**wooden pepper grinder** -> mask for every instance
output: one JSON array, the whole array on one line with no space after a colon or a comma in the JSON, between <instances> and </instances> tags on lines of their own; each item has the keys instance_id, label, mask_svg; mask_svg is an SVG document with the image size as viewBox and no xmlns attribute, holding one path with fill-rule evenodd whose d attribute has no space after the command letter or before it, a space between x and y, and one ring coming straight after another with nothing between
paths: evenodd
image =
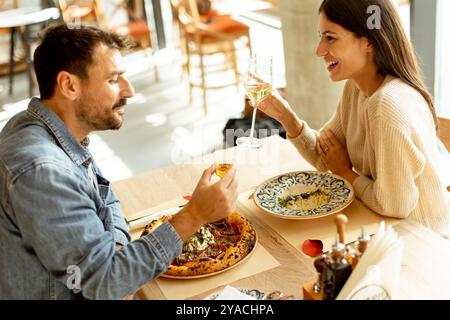
<instances>
[{"instance_id":1,"label":"wooden pepper grinder","mask_svg":"<svg viewBox=\"0 0 450 320\"><path fill-rule=\"evenodd\" d=\"M347 261L352 267L353 270L355 266L357 261L356 261L358 254L354 248L353 249L351 245L345 245L345 226L349 219L344 214L339 214L335 217L335 224L336 224L337 230L339 235L339 242L345 245L345 254L344 254L345 258Z\"/></svg>"},{"instance_id":2,"label":"wooden pepper grinder","mask_svg":"<svg viewBox=\"0 0 450 320\"><path fill-rule=\"evenodd\" d=\"M340 243L345 245L345 225L348 221L348 218L343 214L338 214L335 218L335 222L337 229L337 230L339 237L339 241Z\"/></svg>"}]
</instances>

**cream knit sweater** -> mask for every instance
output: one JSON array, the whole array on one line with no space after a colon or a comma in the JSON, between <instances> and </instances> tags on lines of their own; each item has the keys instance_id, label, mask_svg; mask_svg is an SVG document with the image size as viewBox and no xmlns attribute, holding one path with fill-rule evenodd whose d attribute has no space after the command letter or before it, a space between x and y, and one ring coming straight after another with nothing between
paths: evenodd
<instances>
[{"instance_id":1,"label":"cream knit sweater","mask_svg":"<svg viewBox=\"0 0 450 320\"><path fill-rule=\"evenodd\" d=\"M353 183L356 195L367 207L384 216L413 219L440 234L447 237L450 233L449 222L450 211L447 201L447 193L439 176L443 169L450 170L450 168L442 168L437 147L437 140L434 123L426 102L419 92L399 79L388 75L380 87L371 97L366 97L351 80L347 82L340 102L334 115L323 127L331 129L339 141L346 145L355 172L361 175ZM305 159L319 170L327 170L315 150L315 146L319 132L312 129L304 122L304 128L299 136L289 139Z\"/></svg>"}]
</instances>

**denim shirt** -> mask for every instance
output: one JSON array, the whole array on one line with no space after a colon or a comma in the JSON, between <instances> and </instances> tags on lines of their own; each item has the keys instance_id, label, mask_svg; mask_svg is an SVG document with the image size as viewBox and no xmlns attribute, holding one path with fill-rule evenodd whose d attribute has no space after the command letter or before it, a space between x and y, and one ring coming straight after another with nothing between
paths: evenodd
<instances>
[{"instance_id":1,"label":"denim shirt","mask_svg":"<svg viewBox=\"0 0 450 320\"><path fill-rule=\"evenodd\" d=\"M128 229L120 210L120 205L113 192L110 183L101 174L87 148L70 133L58 116L36 98L32 98L27 110L19 113L9 120L0 135L0 299L118 299L135 292L142 286L165 270L172 260L181 253L182 240L168 221L148 235L131 242ZM115 250L115 242L125 246L120 250Z\"/></svg>"}]
</instances>

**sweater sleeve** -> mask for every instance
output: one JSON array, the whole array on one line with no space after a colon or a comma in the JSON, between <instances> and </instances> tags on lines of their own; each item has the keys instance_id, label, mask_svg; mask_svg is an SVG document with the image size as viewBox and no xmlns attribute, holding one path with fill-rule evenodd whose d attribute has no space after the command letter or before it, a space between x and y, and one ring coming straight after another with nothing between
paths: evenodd
<instances>
[{"instance_id":1,"label":"sweater sleeve","mask_svg":"<svg viewBox=\"0 0 450 320\"><path fill-rule=\"evenodd\" d=\"M302 120L303 128L300 134L296 137L288 137L288 140L295 146L297 150L302 156L305 159L319 171L328 171L327 166L322 161L315 148L321 131L325 129L330 129L339 141L343 144L345 144L345 137L343 128L341 115L349 101L349 96L352 89L350 82L347 82L337 108L334 114L328 122L319 130L315 130L309 127L309 126L306 122Z\"/></svg>"},{"instance_id":2,"label":"sweater sleeve","mask_svg":"<svg viewBox=\"0 0 450 320\"><path fill-rule=\"evenodd\" d=\"M375 160L374 162L376 175L372 178L361 175L353 183L357 197L368 207L381 215L398 218L407 218L416 206L419 200L419 190L415 183L416 178L421 174L425 166L425 157L416 146L407 130L401 126L397 126L390 120L376 119L373 128L370 138L374 149Z\"/></svg>"}]
</instances>

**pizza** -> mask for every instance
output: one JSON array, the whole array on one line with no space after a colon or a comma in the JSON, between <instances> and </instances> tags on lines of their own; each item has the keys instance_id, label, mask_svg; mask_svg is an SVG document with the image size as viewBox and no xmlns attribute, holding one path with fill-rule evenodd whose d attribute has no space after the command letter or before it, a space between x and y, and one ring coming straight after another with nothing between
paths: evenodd
<instances>
[{"instance_id":1,"label":"pizza","mask_svg":"<svg viewBox=\"0 0 450 320\"><path fill-rule=\"evenodd\" d=\"M239 213L235 212L230 214L227 218L202 226L190 239L183 244L182 253L172 261L164 275L176 277L195 276L207 275L221 271L231 267L235 265L246 257L253 249L256 243L256 233L250 221L243 217ZM142 235L143 236L149 233L165 221L171 219L166 216L152 222L146 226Z\"/></svg>"}]
</instances>

